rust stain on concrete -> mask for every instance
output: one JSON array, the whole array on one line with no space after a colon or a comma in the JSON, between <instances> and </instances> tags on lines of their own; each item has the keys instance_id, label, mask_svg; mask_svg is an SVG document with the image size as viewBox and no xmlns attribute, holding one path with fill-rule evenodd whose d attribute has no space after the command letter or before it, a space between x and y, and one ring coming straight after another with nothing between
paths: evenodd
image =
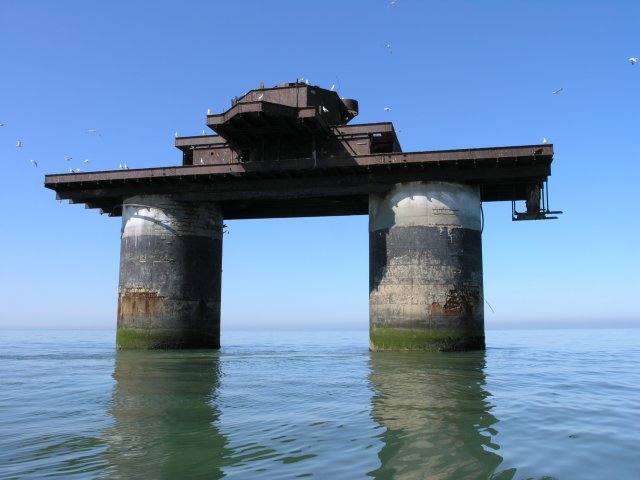
<instances>
[{"instance_id":1,"label":"rust stain on concrete","mask_svg":"<svg viewBox=\"0 0 640 480\"><path fill-rule=\"evenodd\" d=\"M161 296L157 291L148 290L143 288L128 288L120 293L118 300L118 320L128 317L135 316L155 316L161 311L164 303L165 297Z\"/></svg>"},{"instance_id":2,"label":"rust stain on concrete","mask_svg":"<svg viewBox=\"0 0 640 480\"><path fill-rule=\"evenodd\" d=\"M439 302L432 302L430 309L430 314L439 316L441 315L448 316L446 315L456 316L473 311L478 301L479 296L477 290L470 288L453 288L447 292L444 305Z\"/></svg>"}]
</instances>

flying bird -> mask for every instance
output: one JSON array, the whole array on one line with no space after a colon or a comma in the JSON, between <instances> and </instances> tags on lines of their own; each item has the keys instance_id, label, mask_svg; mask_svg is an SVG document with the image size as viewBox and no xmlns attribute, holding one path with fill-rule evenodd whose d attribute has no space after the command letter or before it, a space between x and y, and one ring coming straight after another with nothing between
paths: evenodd
<instances>
[{"instance_id":1,"label":"flying bird","mask_svg":"<svg viewBox=\"0 0 640 480\"><path fill-rule=\"evenodd\" d=\"M335 89L336 85L334 84L332 84L330 88L330 91L335 91Z\"/></svg>"},{"instance_id":2,"label":"flying bird","mask_svg":"<svg viewBox=\"0 0 640 480\"><path fill-rule=\"evenodd\" d=\"M178 133L177 130L174 134L174 137L177 138L178 137Z\"/></svg>"},{"instance_id":3,"label":"flying bird","mask_svg":"<svg viewBox=\"0 0 640 480\"><path fill-rule=\"evenodd\" d=\"M68 156L68 155L64 157L65 161L67 161L67 162L73 159L73 157L72 156Z\"/></svg>"},{"instance_id":4,"label":"flying bird","mask_svg":"<svg viewBox=\"0 0 640 480\"><path fill-rule=\"evenodd\" d=\"M329 113L329 108L328 110L325 106L321 106L321 109L323 113Z\"/></svg>"},{"instance_id":5,"label":"flying bird","mask_svg":"<svg viewBox=\"0 0 640 480\"><path fill-rule=\"evenodd\" d=\"M262 100L262 99L264 96L264 94L262 93L258 96L258 100Z\"/></svg>"},{"instance_id":6,"label":"flying bird","mask_svg":"<svg viewBox=\"0 0 640 480\"><path fill-rule=\"evenodd\" d=\"M631 65L635 65L638 61L638 57L629 57L628 60Z\"/></svg>"},{"instance_id":7,"label":"flying bird","mask_svg":"<svg viewBox=\"0 0 640 480\"><path fill-rule=\"evenodd\" d=\"M89 129L85 131L87 132L85 133L92 134L96 134L101 137L101 134L99 130L97 129Z\"/></svg>"},{"instance_id":8,"label":"flying bird","mask_svg":"<svg viewBox=\"0 0 640 480\"><path fill-rule=\"evenodd\" d=\"M207 109L207 115L211 115L211 109Z\"/></svg>"},{"instance_id":9,"label":"flying bird","mask_svg":"<svg viewBox=\"0 0 640 480\"><path fill-rule=\"evenodd\" d=\"M552 94L556 95L562 92L563 91L563 87L562 87L558 89L553 91Z\"/></svg>"},{"instance_id":10,"label":"flying bird","mask_svg":"<svg viewBox=\"0 0 640 480\"><path fill-rule=\"evenodd\" d=\"M82 162L85 164L91 163L90 162L90 160L88 159L86 159Z\"/></svg>"},{"instance_id":11,"label":"flying bird","mask_svg":"<svg viewBox=\"0 0 640 480\"><path fill-rule=\"evenodd\" d=\"M7 125L4 123L0 123L0 127L3 127Z\"/></svg>"},{"instance_id":12,"label":"flying bird","mask_svg":"<svg viewBox=\"0 0 640 480\"><path fill-rule=\"evenodd\" d=\"M385 43L385 48L387 48L390 54L391 52L392 54L392 45L389 43Z\"/></svg>"},{"instance_id":13,"label":"flying bird","mask_svg":"<svg viewBox=\"0 0 640 480\"><path fill-rule=\"evenodd\" d=\"M545 137L543 137L542 142L543 144L547 144L548 143L548 139Z\"/></svg>"},{"instance_id":14,"label":"flying bird","mask_svg":"<svg viewBox=\"0 0 640 480\"><path fill-rule=\"evenodd\" d=\"M16 147L18 148L23 147L23 143L22 141L18 139L16 143Z\"/></svg>"},{"instance_id":15,"label":"flying bird","mask_svg":"<svg viewBox=\"0 0 640 480\"><path fill-rule=\"evenodd\" d=\"M32 159L31 158L30 163L36 167L37 169L38 165L37 161L36 161Z\"/></svg>"},{"instance_id":16,"label":"flying bird","mask_svg":"<svg viewBox=\"0 0 640 480\"><path fill-rule=\"evenodd\" d=\"M384 111L387 112L389 112L393 109L390 107L384 107Z\"/></svg>"}]
</instances>

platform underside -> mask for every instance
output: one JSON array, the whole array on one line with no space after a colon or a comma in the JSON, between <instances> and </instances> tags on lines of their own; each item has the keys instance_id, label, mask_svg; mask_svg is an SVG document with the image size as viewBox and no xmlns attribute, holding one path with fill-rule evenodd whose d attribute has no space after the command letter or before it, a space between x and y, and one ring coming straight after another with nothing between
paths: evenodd
<instances>
[{"instance_id":1,"label":"platform underside","mask_svg":"<svg viewBox=\"0 0 640 480\"><path fill-rule=\"evenodd\" d=\"M545 181L549 177L554 148L549 144L509 147L366 155L319 159L307 158L270 162L241 162L218 165L203 165L95 172L46 176L45 186L57 192L57 198L83 204L88 208L96 208L111 216L121 216L122 200L133 195L156 194L179 194L189 200L218 202L225 219L239 219L367 214L369 194L385 192L397 183L416 181L444 181L480 185L482 201L526 200L528 189Z\"/></svg>"}]
</instances>

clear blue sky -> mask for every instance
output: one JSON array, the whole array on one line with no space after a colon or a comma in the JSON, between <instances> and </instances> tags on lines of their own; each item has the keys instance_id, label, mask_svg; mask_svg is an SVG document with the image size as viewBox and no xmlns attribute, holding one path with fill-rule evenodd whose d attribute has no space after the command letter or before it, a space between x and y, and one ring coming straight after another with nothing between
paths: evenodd
<instances>
[{"instance_id":1,"label":"clear blue sky","mask_svg":"<svg viewBox=\"0 0 640 480\"><path fill-rule=\"evenodd\" d=\"M0 3L0 121L1 197L0 327L64 327L115 328L120 219L100 216L97 211L56 202L54 193L43 188L43 175L79 167L89 157L91 169L116 169L121 161L133 168L179 164L180 152L172 147L174 133L200 134L208 107L217 112L227 107L231 98L264 82L269 85L304 77L325 88L337 82L340 95L360 99L361 114L354 122L393 120L405 151L537 143L545 136L554 143L556 153L550 182L552 206L566 212L560 221L511 223L509 203L485 205L484 255L485 295L496 311L486 310L486 327L602 325L640 325L640 275L638 194L640 175L640 64L631 66L626 58L640 55L640 1L442 1L398 0L394 8L384 0L303 2L299 1L112 1L108 2L7 0ZM224 239L223 328L366 328L368 321L368 256L367 217L234 221ZM93 128L101 130L102 138L84 132ZM18 138L25 147L14 148Z\"/></svg>"}]
</instances>

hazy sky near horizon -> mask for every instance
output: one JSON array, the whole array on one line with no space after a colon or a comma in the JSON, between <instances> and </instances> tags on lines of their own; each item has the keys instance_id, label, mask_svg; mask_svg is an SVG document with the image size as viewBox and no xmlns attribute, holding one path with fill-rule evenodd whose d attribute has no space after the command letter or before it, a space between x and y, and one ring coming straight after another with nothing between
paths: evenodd
<instances>
[{"instance_id":1,"label":"hazy sky near horizon","mask_svg":"<svg viewBox=\"0 0 640 480\"><path fill-rule=\"evenodd\" d=\"M511 223L509 203L486 204L483 249L485 296L495 311L485 308L486 327L553 326L640 326L638 183L640 171L640 64L632 66L627 57L640 56L640 1L440 1L398 0L393 8L384 0L303 2L289 1L110 2L10 0L0 3L0 110L1 208L0 328L114 328L118 275L120 219L56 201L54 193L43 188L43 175L73 168L107 170L125 162L132 168L179 164L182 156L172 145L175 130L182 135L201 134L206 110L223 111L233 97L263 83L271 85L304 77L324 88L336 83L342 96L359 99L360 115L354 122L393 121L405 151L540 143L547 136L556 151L550 183L552 207L566 211L559 221ZM222 328L365 328L368 323L368 241L366 216L229 222L229 232L224 238ZM102 136L85 132L97 128Z\"/></svg>"}]
</instances>

